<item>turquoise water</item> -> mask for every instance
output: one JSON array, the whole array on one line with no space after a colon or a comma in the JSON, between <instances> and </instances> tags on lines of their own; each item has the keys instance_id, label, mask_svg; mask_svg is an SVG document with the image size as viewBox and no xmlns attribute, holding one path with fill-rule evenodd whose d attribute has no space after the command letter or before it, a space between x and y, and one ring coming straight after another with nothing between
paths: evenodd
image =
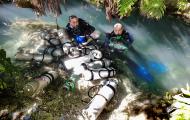
<instances>
[{"instance_id":1,"label":"turquoise water","mask_svg":"<svg viewBox=\"0 0 190 120\"><path fill-rule=\"evenodd\" d=\"M173 88L174 87L183 87L186 83L190 83L190 64L189 60L190 56L190 45L189 41L190 35L190 27L186 25L181 21L171 17L165 17L159 21L149 20L141 16L136 13L134 13L129 17L125 20L121 21L117 19L113 20L109 22L105 19L104 11L96 8L92 6L84 4L79 6L76 2L68 2L65 7L62 7L63 15L58 18L58 22L59 26L63 27L67 24L68 20L68 16L74 14L88 21L88 22L96 27L96 29L102 32L102 38L105 38L103 33L112 31L112 27L114 23L118 22L122 22L125 26L128 31L134 39L133 47L129 49L129 50L126 54L120 53L119 57L123 62L120 67L122 68L124 76L128 77L126 69L130 71L130 80L138 86L140 86L146 89L156 90L156 91ZM17 49L21 43L21 37L23 40L23 34L26 32L20 29L9 27L9 23L14 22L21 19L28 19L30 20L39 19L43 20L47 22L51 22L55 23L55 18L51 17L43 17L37 18L32 11L28 9L18 8L11 5L4 6L0 6L0 48L3 48L7 50L9 56L13 57Z\"/></svg>"}]
</instances>

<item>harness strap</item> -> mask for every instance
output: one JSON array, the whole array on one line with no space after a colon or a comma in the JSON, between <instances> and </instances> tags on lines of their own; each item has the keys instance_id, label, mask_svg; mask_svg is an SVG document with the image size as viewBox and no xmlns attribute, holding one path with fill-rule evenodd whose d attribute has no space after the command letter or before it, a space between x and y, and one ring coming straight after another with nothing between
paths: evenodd
<instances>
[{"instance_id":1,"label":"harness strap","mask_svg":"<svg viewBox=\"0 0 190 120\"><path fill-rule=\"evenodd\" d=\"M57 48L54 47L51 52L52 53L50 53L52 57L56 57L54 54L54 53Z\"/></svg>"},{"instance_id":2,"label":"harness strap","mask_svg":"<svg viewBox=\"0 0 190 120\"><path fill-rule=\"evenodd\" d=\"M44 60L45 55L50 47L47 47L43 52L43 54L41 62L41 64Z\"/></svg>"},{"instance_id":3,"label":"harness strap","mask_svg":"<svg viewBox=\"0 0 190 120\"><path fill-rule=\"evenodd\" d=\"M95 94L100 96L103 97L106 101L107 103L108 101L108 99L102 95L100 94Z\"/></svg>"},{"instance_id":4,"label":"harness strap","mask_svg":"<svg viewBox=\"0 0 190 120\"><path fill-rule=\"evenodd\" d=\"M106 66L104 59L101 60L102 63L102 67L105 68Z\"/></svg>"},{"instance_id":5,"label":"harness strap","mask_svg":"<svg viewBox=\"0 0 190 120\"><path fill-rule=\"evenodd\" d=\"M92 70L89 70L91 74L90 82L92 80L94 80L94 75Z\"/></svg>"},{"instance_id":6,"label":"harness strap","mask_svg":"<svg viewBox=\"0 0 190 120\"><path fill-rule=\"evenodd\" d=\"M51 83L54 79L54 76L50 73L46 72L41 75L44 76L45 76L49 78Z\"/></svg>"},{"instance_id":7,"label":"harness strap","mask_svg":"<svg viewBox=\"0 0 190 120\"><path fill-rule=\"evenodd\" d=\"M113 77L114 73L111 75L112 72L114 72L114 69L112 69L104 68L107 70L102 70L98 71L99 76L102 78L106 78ZM108 76L106 77L101 76L101 72L103 71L108 71Z\"/></svg>"},{"instance_id":8,"label":"harness strap","mask_svg":"<svg viewBox=\"0 0 190 120\"><path fill-rule=\"evenodd\" d=\"M112 89L112 90L114 93L114 95L116 91L114 87L109 84L105 85L107 86Z\"/></svg>"},{"instance_id":9,"label":"harness strap","mask_svg":"<svg viewBox=\"0 0 190 120\"><path fill-rule=\"evenodd\" d=\"M87 66L86 64L82 64L82 66L85 66L83 67L91 73L91 78L88 80L90 81L94 80L94 77L93 70L90 70Z\"/></svg>"}]
</instances>

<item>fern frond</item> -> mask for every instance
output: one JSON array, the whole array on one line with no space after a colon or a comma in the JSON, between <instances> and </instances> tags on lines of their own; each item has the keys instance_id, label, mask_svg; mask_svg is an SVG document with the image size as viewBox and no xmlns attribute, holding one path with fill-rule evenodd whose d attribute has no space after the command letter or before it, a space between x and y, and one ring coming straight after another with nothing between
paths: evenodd
<instances>
[{"instance_id":1,"label":"fern frond","mask_svg":"<svg viewBox=\"0 0 190 120\"><path fill-rule=\"evenodd\" d=\"M140 6L140 10L141 14L148 17L149 18L154 18L159 19L164 15L166 8L164 1L165 0L141 0Z\"/></svg>"},{"instance_id":2,"label":"fern frond","mask_svg":"<svg viewBox=\"0 0 190 120\"><path fill-rule=\"evenodd\" d=\"M119 14L121 17L121 18L127 15L131 15L129 14L131 13L133 9L133 5L138 1L136 0L120 0L118 8L119 8Z\"/></svg>"}]
</instances>

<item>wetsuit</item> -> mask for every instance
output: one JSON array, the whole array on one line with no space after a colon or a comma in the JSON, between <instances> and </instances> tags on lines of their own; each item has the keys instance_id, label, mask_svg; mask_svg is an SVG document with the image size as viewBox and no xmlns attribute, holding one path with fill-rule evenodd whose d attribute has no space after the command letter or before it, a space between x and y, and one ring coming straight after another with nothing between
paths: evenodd
<instances>
[{"instance_id":1,"label":"wetsuit","mask_svg":"<svg viewBox=\"0 0 190 120\"><path fill-rule=\"evenodd\" d=\"M66 25L66 29L65 30L68 35L70 38L74 38L74 39L78 36L84 36L89 35L95 31L95 28L82 19L80 17L79 19L79 24L77 28L71 28L70 24L69 23Z\"/></svg>"},{"instance_id":2,"label":"wetsuit","mask_svg":"<svg viewBox=\"0 0 190 120\"><path fill-rule=\"evenodd\" d=\"M116 35L113 30L111 33L106 33L106 38L104 43L105 47L108 47L110 43L110 42L117 43L121 43L127 46L128 48L132 43L133 41L129 35L130 34L126 31L124 29L121 35Z\"/></svg>"}]
</instances>

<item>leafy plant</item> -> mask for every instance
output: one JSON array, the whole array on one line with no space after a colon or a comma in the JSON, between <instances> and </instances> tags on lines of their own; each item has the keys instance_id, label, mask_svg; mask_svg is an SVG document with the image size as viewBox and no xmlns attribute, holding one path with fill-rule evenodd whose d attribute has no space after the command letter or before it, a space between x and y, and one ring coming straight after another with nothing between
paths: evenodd
<instances>
[{"instance_id":1,"label":"leafy plant","mask_svg":"<svg viewBox=\"0 0 190 120\"><path fill-rule=\"evenodd\" d=\"M187 9L188 8L187 3L188 5L188 1L186 0L178 0L177 4L177 8L181 11L183 11Z\"/></svg>"},{"instance_id":2,"label":"leafy plant","mask_svg":"<svg viewBox=\"0 0 190 120\"><path fill-rule=\"evenodd\" d=\"M141 14L148 17L149 18L154 18L159 19L163 16L166 9L166 7L164 3L164 0L141 0L140 5L140 10Z\"/></svg>"},{"instance_id":3,"label":"leafy plant","mask_svg":"<svg viewBox=\"0 0 190 120\"><path fill-rule=\"evenodd\" d=\"M149 18L159 19L163 17L165 13L167 7L171 8L170 4L173 7L177 7L179 11L189 10L188 4L188 0L178 0L174 1L172 0L168 1L162 0L104 0L104 2L101 0L87 0L90 1L92 3L98 5L96 6L101 6L99 5L104 4L106 11L106 16L110 17L113 16L118 16L121 18L123 18L125 16L129 16L134 9L137 8L139 9L141 14L146 17ZM138 5L135 3L139 3ZM107 14L108 13L110 14Z\"/></svg>"},{"instance_id":4,"label":"leafy plant","mask_svg":"<svg viewBox=\"0 0 190 120\"><path fill-rule=\"evenodd\" d=\"M189 106L190 100L190 88L188 84L187 83L186 88L187 89L181 88L181 92L183 93L173 96L173 97L175 100L175 102L171 105L174 106L177 110L172 113L172 115L171 120L190 120L190 115L189 117L190 111L190 104Z\"/></svg>"},{"instance_id":5,"label":"leafy plant","mask_svg":"<svg viewBox=\"0 0 190 120\"><path fill-rule=\"evenodd\" d=\"M131 15L129 14L131 13L133 9L133 5L138 1L136 0L120 0L119 4L118 8L119 6L119 14L122 18L123 17L127 15Z\"/></svg>"},{"instance_id":6,"label":"leafy plant","mask_svg":"<svg viewBox=\"0 0 190 120\"><path fill-rule=\"evenodd\" d=\"M11 63L11 59L6 57L6 52L2 49L0 49L0 90L4 90L9 88L13 88L15 84L15 77L16 77L18 73L15 66Z\"/></svg>"},{"instance_id":7,"label":"leafy plant","mask_svg":"<svg viewBox=\"0 0 190 120\"><path fill-rule=\"evenodd\" d=\"M104 0L85 0L93 4L97 5L98 8L102 3L103 5Z\"/></svg>"}]
</instances>

